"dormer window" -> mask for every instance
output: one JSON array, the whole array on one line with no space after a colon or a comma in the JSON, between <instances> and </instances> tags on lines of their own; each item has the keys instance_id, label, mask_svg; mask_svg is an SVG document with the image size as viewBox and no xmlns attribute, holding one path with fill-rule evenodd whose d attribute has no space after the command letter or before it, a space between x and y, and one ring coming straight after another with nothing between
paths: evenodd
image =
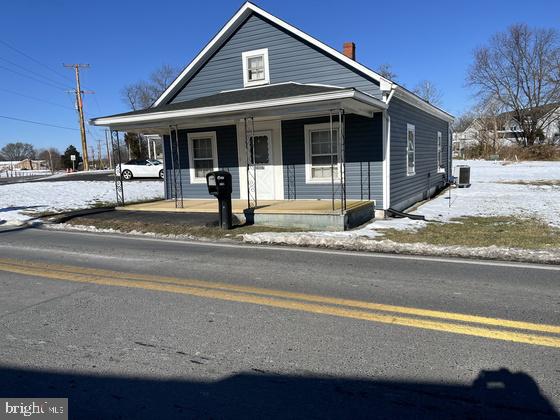
<instances>
[{"instance_id":1,"label":"dormer window","mask_svg":"<svg viewBox=\"0 0 560 420\"><path fill-rule=\"evenodd\" d=\"M268 49L263 49L259 50L255 50L242 53L244 87L248 87L261 85L269 83Z\"/></svg>"}]
</instances>

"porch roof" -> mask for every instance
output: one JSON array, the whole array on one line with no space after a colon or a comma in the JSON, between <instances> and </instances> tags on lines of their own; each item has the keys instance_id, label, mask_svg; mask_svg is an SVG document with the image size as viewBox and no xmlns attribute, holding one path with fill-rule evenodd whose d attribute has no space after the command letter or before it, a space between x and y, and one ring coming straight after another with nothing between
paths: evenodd
<instances>
[{"instance_id":1,"label":"porch roof","mask_svg":"<svg viewBox=\"0 0 560 420\"><path fill-rule=\"evenodd\" d=\"M286 83L228 91L187 101L161 105L141 110L90 119L90 124L98 126L107 126L117 130L151 128L164 128L176 124L203 122L210 117L213 123L220 117L230 120L246 117L260 117L296 113L324 112L334 108L343 108L350 112L368 116L372 116L374 112L386 109L387 105L378 99L353 88L344 88L333 86L291 83Z\"/></svg>"}]
</instances>

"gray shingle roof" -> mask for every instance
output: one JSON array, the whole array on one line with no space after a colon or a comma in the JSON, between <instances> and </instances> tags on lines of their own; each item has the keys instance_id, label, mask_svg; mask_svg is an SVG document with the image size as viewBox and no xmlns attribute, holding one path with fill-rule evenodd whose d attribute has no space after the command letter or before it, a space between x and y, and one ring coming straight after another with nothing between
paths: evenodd
<instances>
[{"instance_id":1,"label":"gray shingle roof","mask_svg":"<svg viewBox=\"0 0 560 420\"><path fill-rule=\"evenodd\" d=\"M209 107L276 99L330 92L334 92L342 90L350 90L346 88L326 86L298 84L299 83L282 83L284 84L271 85L260 87L242 89L231 91L227 91L212 95L198 98L192 100L169 104L160 105L155 107L102 117L98 118L104 118L148 114L160 112Z\"/></svg>"}]
</instances>

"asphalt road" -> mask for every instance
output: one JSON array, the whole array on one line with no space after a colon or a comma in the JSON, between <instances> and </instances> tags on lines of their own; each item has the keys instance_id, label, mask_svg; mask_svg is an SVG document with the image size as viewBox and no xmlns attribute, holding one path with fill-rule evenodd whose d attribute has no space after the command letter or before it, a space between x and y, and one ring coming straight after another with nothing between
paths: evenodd
<instances>
[{"instance_id":1,"label":"asphalt road","mask_svg":"<svg viewBox=\"0 0 560 420\"><path fill-rule=\"evenodd\" d=\"M536 418L558 418L560 398L560 267L553 267L280 248L260 248L226 244L178 242L129 237L26 229L0 232L0 396L69 397L71 418Z\"/></svg>"}]
</instances>

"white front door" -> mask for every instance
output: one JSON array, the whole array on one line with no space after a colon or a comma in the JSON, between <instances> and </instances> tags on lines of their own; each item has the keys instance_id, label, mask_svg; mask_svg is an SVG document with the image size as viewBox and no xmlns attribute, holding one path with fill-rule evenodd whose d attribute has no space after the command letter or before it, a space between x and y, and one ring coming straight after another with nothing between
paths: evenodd
<instances>
[{"instance_id":1,"label":"white front door","mask_svg":"<svg viewBox=\"0 0 560 420\"><path fill-rule=\"evenodd\" d=\"M237 126L238 140L239 171L240 185L241 188L240 195L242 199L247 199L247 193L248 176L247 172L247 156L249 156L249 161L255 164L250 166L252 172L254 166L254 175L256 179L256 184L257 200L280 200L284 198L283 183L282 152L281 125L281 121L273 121L261 122L255 121L254 126L254 137L249 139L249 152L246 148L245 132L244 123L240 122ZM252 180L253 176L249 176L249 180Z\"/></svg>"},{"instance_id":2,"label":"white front door","mask_svg":"<svg viewBox=\"0 0 560 420\"><path fill-rule=\"evenodd\" d=\"M266 200L270 200L275 198L274 194L275 180L273 161L272 131L263 131L261 132L255 132L254 137L250 139L250 161L254 166L250 170L254 171L254 175L256 179L256 183L257 199Z\"/></svg>"}]
</instances>

